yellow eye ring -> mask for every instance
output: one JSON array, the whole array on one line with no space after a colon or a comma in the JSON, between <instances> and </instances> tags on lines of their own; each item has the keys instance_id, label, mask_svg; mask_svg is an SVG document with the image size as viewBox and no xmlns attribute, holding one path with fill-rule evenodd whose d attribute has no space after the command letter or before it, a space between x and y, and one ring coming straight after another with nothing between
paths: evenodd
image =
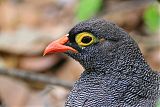
<instances>
[{"instance_id":1,"label":"yellow eye ring","mask_svg":"<svg viewBox=\"0 0 160 107\"><path fill-rule=\"evenodd\" d=\"M82 47L88 46L96 42L97 40L95 36L94 36L90 33L86 32L82 32L82 33L77 34L75 40L78 45Z\"/></svg>"}]
</instances>

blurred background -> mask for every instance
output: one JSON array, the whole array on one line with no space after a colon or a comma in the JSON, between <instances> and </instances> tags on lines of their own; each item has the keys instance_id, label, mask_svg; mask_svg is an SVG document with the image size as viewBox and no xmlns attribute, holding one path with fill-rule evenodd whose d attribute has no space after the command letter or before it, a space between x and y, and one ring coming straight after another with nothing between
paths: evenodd
<instances>
[{"instance_id":1,"label":"blurred background","mask_svg":"<svg viewBox=\"0 0 160 107\"><path fill-rule=\"evenodd\" d=\"M83 20L94 18L103 18L111 21L115 23L127 31L137 42L145 58L151 67L156 71L160 71L160 6L159 1L153 0L0 0L0 107L63 107L68 94L71 88L73 83L78 79L83 70L80 64L72 59L63 54L56 54L48 55L43 57L43 51L47 44L56 39L62 36L68 32L75 24Z\"/></svg>"}]
</instances>

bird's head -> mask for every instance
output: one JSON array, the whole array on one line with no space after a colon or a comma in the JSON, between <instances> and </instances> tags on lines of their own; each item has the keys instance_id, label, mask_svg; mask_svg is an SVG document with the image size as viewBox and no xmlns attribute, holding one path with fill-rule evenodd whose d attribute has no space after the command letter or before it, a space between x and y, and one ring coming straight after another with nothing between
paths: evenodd
<instances>
[{"instance_id":1,"label":"bird's head","mask_svg":"<svg viewBox=\"0 0 160 107\"><path fill-rule=\"evenodd\" d=\"M44 52L44 54L59 52L63 52L70 56L81 63L86 69L94 68L96 62L97 65L99 60L100 62L101 60L101 64L105 58L105 64L107 60L110 61L115 52L118 51L118 47L122 45L125 42L133 41L132 40L125 31L120 28L114 24L110 22L106 21L102 19L92 19L80 23L75 26L70 30L68 34L59 39L55 41L54 41L48 45Z\"/></svg>"}]
</instances>

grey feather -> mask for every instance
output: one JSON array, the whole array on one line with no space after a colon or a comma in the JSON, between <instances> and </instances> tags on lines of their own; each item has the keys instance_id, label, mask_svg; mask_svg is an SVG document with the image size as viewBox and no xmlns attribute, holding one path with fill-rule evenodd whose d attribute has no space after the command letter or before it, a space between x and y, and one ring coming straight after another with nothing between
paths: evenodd
<instances>
[{"instance_id":1,"label":"grey feather","mask_svg":"<svg viewBox=\"0 0 160 107\"><path fill-rule=\"evenodd\" d=\"M102 19L91 19L93 20L88 20L80 23L73 27L69 33L70 43L66 44L80 51L76 53L66 52L67 54L76 60L80 62L80 63L85 69L85 70L75 84L69 95L65 105L67 107L154 107L159 96L159 83L160 75L156 72L151 69L145 60L137 44L124 30L120 28L116 25L110 22L106 21ZM82 49L76 44L74 39L76 34L81 32L89 32L96 36L96 37L100 39L104 37L105 41L98 43L92 45Z\"/></svg>"}]
</instances>

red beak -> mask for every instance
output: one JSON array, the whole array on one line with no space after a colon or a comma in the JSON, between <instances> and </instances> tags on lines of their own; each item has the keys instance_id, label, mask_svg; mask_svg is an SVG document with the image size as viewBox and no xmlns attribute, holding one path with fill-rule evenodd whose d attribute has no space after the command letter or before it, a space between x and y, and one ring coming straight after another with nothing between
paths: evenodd
<instances>
[{"instance_id":1,"label":"red beak","mask_svg":"<svg viewBox=\"0 0 160 107\"><path fill-rule=\"evenodd\" d=\"M52 42L45 48L43 56L44 55L51 53L62 52L70 51L68 50L75 52L73 53L78 53L76 52L78 51L73 48L68 46L63 45L69 41L69 40L67 36L68 36L68 34L59 39Z\"/></svg>"}]
</instances>

